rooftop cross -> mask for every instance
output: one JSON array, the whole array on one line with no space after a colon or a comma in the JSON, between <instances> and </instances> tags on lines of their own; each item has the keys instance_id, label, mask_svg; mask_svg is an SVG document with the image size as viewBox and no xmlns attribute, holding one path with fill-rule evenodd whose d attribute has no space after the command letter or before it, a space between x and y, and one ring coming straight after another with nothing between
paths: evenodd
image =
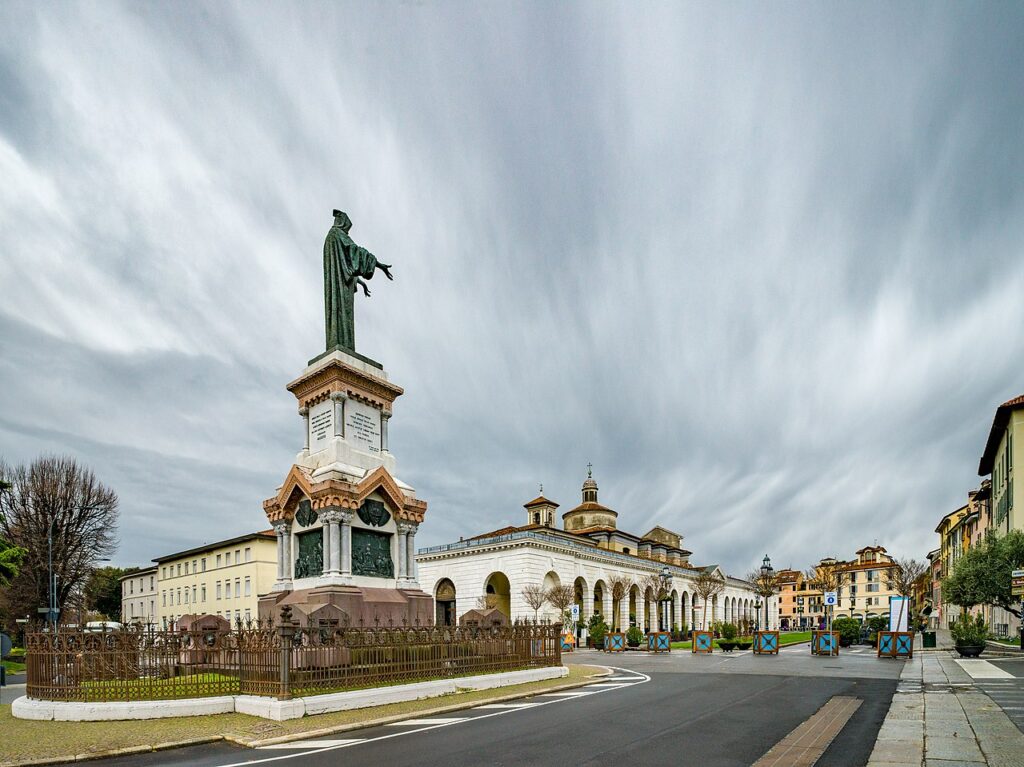
<instances>
[{"instance_id":1,"label":"rooftop cross","mask_svg":"<svg viewBox=\"0 0 1024 767\"><path fill-rule=\"evenodd\" d=\"M592 463L588 462L587 466L588 468L588 478L592 478Z\"/></svg>"}]
</instances>

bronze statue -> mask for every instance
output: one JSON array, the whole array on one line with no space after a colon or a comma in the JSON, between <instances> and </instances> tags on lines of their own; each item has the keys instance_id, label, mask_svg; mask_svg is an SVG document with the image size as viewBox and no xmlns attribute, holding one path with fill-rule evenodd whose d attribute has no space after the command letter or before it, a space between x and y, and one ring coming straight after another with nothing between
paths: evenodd
<instances>
[{"instance_id":1,"label":"bronze statue","mask_svg":"<svg viewBox=\"0 0 1024 767\"><path fill-rule=\"evenodd\" d=\"M365 281L373 277L376 269L380 269L391 281L390 265L379 262L373 254L353 242L348 233L353 224L347 214L334 209L334 223L326 237L324 245L324 274L326 347L328 351L340 347L354 352L354 296L358 288L362 288L365 296L370 297L370 292Z\"/></svg>"}]
</instances>

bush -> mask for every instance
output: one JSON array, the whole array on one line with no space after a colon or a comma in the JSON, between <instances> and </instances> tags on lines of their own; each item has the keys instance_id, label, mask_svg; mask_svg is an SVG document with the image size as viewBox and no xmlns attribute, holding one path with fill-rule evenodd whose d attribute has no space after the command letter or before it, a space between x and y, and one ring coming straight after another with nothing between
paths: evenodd
<instances>
[{"instance_id":1,"label":"bush","mask_svg":"<svg viewBox=\"0 0 1024 767\"><path fill-rule=\"evenodd\" d=\"M721 624L720 628L721 636L725 641L733 641L736 637L738 633L738 630L736 625L730 622L726 622Z\"/></svg>"},{"instance_id":2,"label":"bush","mask_svg":"<svg viewBox=\"0 0 1024 767\"><path fill-rule=\"evenodd\" d=\"M599 649L603 647L604 638L608 631L608 627L603 620L600 614L595 613L590 619L588 623L588 634L591 640L592 646Z\"/></svg>"},{"instance_id":3,"label":"bush","mask_svg":"<svg viewBox=\"0 0 1024 767\"><path fill-rule=\"evenodd\" d=\"M950 626L950 632L957 646L975 646L984 645L988 635L988 630L983 614L972 617L968 615L962 616Z\"/></svg>"},{"instance_id":4,"label":"bush","mask_svg":"<svg viewBox=\"0 0 1024 767\"><path fill-rule=\"evenodd\" d=\"M855 644L859 641L860 633L860 622L852 618L844 617L833 620L832 626L833 630L839 633L841 639L851 644Z\"/></svg>"},{"instance_id":5,"label":"bush","mask_svg":"<svg viewBox=\"0 0 1024 767\"><path fill-rule=\"evenodd\" d=\"M644 638L643 630L636 626L631 626L626 633L627 644L632 647L638 647Z\"/></svg>"}]
</instances>

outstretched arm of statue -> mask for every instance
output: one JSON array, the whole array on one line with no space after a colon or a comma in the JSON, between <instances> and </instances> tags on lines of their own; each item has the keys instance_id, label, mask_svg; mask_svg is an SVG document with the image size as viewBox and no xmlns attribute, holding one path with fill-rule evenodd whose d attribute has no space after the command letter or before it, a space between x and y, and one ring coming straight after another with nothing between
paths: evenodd
<instances>
[{"instance_id":1,"label":"outstretched arm of statue","mask_svg":"<svg viewBox=\"0 0 1024 767\"><path fill-rule=\"evenodd\" d=\"M367 284L364 280L360 278L356 278L356 282L357 292L359 287L361 287L366 297L369 297L371 294Z\"/></svg>"},{"instance_id":2,"label":"outstretched arm of statue","mask_svg":"<svg viewBox=\"0 0 1024 767\"><path fill-rule=\"evenodd\" d=\"M382 271L390 281L394 279L390 271L391 265L385 264L378 261L376 267Z\"/></svg>"}]
</instances>

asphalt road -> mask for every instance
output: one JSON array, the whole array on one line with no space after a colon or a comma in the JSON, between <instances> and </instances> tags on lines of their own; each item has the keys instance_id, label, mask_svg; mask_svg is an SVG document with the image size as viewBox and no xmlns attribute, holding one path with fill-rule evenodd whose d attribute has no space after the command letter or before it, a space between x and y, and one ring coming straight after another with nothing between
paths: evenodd
<instances>
[{"instance_id":1,"label":"asphalt road","mask_svg":"<svg viewBox=\"0 0 1024 767\"><path fill-rule=\"evenodd\" d=\"M677 652L670 655L575 653L567 661L617 666L614 678L588 688L527 698L508 707L478 707L473 709L274 748L249 750L218 744L103 761L104 767L143 767L149 765L192 765L203 767L256 764L311 767L356 763L362 765L434 765L445 767L468 765L580 765L633 764L714 767L735 767L750 765L835 695L857 696L863 703L817 764L826 767L854 767L866 764L902 669L902 662L875 658L873 653L845 652L838 658L812 658L806 645L784 650L778 657L755 657L751 654L700 656Z\"/></svg>"},{"instance_id":2,"label":"asphalt road","mask_svg":"<svg viewBox=\"0 0 1024 767\"><path fill-rule=\"evenodd\" d=\"M994 679L974 679L974 684L981 689L999 705L1010 719L1024 732L1024 659L993 659L988 661L998 669L1007 673L1009 677Z\"/></svg>"}]
</instances>

